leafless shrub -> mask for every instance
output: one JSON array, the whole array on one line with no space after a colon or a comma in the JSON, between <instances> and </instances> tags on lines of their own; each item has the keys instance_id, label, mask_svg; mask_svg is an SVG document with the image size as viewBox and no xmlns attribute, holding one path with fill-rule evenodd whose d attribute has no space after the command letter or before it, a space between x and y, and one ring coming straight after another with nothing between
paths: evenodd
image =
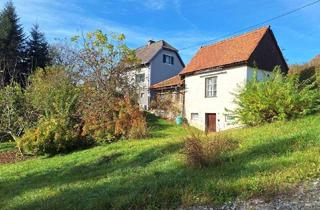
<instances>
[{"instance_id":1,"label":"leafless shrub","mask_svg":"<svg viewBox=\"0 0 320 210\"><path fill-rule=\"evenodd\" d=\"M223 154L231 151L237 148L238 144L230 135L218 133L212 136L202 136L199 134L192 134L185 139L185 145L184 149L186 156L187 165L193 167L199 168L208 166L213 165L221 164L223 160L222 158Z\"/></svg>"}]
</instances>

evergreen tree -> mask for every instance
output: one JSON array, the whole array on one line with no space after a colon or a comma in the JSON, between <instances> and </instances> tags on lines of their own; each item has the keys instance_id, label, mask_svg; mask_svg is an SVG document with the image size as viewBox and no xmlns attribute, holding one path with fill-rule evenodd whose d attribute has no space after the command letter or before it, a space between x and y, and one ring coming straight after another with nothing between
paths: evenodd
<instances>
[{"instance_id":1,"label":"evergreen tree","mask_svg":"<svg viewBox=\"0 0 320 210\"><path fill-rule=\"evenodd\" d=\"M24 47L25 37L22 26L19 22L19 18L16 13L15 8L11 0L6 4L4 9L0 13L0 87L6 85L12 81L15 81L19 83L23 83L24 75Z\"/></svg>"},{"instance_id":2,"label":"evergreen tree","mask_svg":"<svg viewBox=\"0 0 320 210\"><path fill-rule=\"evenodd\" d=\"M32 28L30 33L31 37L30 38L27 42L27 52L28 68L29 72L27 73L32 73L37 67L43 68L50 63L48 44L45 39L45 37L43 33L39 30L39 25L35 24Z\"/></svg>"}]
</instances>

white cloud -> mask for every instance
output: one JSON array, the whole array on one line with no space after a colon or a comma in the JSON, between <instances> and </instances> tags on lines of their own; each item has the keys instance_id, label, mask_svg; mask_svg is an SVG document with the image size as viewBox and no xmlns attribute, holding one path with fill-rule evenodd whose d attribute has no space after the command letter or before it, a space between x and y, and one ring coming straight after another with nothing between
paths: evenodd
<instances>
[{"instance_id":1,"label":"white cloud","mask_svg":"<svg viewBox=\"0 0 320 210\"><path fill-rule=\"evenodd\" d=\"M144 6L145 6L150 9L157 10L161 10L166 8L167 2L166 0L145 0L144 2Z\"/></svg>"}]
</instances>

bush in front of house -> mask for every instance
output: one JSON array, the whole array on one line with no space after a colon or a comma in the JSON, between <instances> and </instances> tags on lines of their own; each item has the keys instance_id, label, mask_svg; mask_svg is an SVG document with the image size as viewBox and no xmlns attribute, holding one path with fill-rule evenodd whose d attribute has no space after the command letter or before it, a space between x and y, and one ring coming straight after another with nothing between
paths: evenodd
<instances>
[{"instance_id":1,"label":"bush in front of house","mask_svg":"<svg viewBox=\"0 0 320 210\"><path fill-rule=\"evenodd\" d=\"M223 133L217 133L211 136L202 136L199 134L192 134L185 139L185 143L184 150L186 157L186 161L188 166L199 168L204 167L217 165L223 163L223 156L229 152L235 150L238 146L238 142L234 140L231 136Z\"/></svg>"},{"instance_id":2,"label":"bush in front of house","mask_svg":"<svg viewBox=\"0 0 320 210\"><path fill-rule=\"evenodd\" d=\"M36 115L36 123L32 126L27 127L22 137L17 139L17 145L21 152L29 154L46 154L53 155L59 153L64 153L96 143L111 142L121 139L141 138L147 135L147 129L145 115L139 108L137 97L137 87L130 73L133 67L138 64L135 52L127 47L124 42L125 36L112 33L108 35L99 30L87 34L81 38L77 36L72 38L77 47L61 52L71 56L63 56L67 60L63 66L51 66L44 69L39 69L30 77L23 95Z\"/></svg>"},{"instance_id":3,"label":"bush in front of house","mask_svg":"<svg viewBox=\"0 0 320 210\"><path fill-rule=\"evenodd\" d=\"M236 115L240 122L246 125L253 126L274 122L274 121L289 120L304 116L319 111L320 107L320 91L315 82L307 81L300 82L297 75L283 75L281 72L279 67L276 67L271 77L262 81L258 81L255 74L253 77L240 92L236 96L236 103L239 107L232 113Z\"/></svg>"},{"instance_id":4,"label":"bush in front of house","mask_svg":"<svg viewBox=\"0 0 320 210\"><path fill-rule=\"evenodd\" d=\"M32 76L30 78L29 84L26 90L26 95L32 106L36 110L39 115L39 120L35 126L26 130L25 134L17 140L17 145L21 152L28 154L47 154L52 155L54 154L68 152L75 149L91 145L93 143L89 137L82 135L82 120L78 113L79 97L80 92L78 87L72 80L66 70L62 67L49 67L45 69L40 69Z\"/></svg>"},{"instance_id":5,"label":"bush in front of house","mask_svg":"<svg viewBox=\"0 0 320 210\"><path fill-rule=\"evenodd\" d=\"M146 122L144 114L140 111L137 99L137 91L139 88L132 74L132 69L141 63L137 58L134 51L129 49L125 44L125 36L121 34L104 34L102 31L98 30L92 33L88 33L80 39L74 36L74 42L80 48L76 53L78 59L74 64L73 71L78 75L83 83L82 93L80 103L80 108L84 123L84 132L94 138L104 142L111 142L119 139L140 138L146 136Z\"/></svg>"},{"instance_id":6,"label":"bush in front of house","mask_svg":"<svg viewBox=\"0 0 320 210\"><path fill-rule=\"evenodd\" d=\"M81 100L80 111L84 122L83 133L90 136L99 143L109 143L119 140L117 139L142 138L147 135L147 129L146 120L144 114L140 109L136 101L132 99L132 97L128 95L120 95L109 97L107 93L103 91L94 89L85 85L83 88Z\"/></svg>"}]
</instances>

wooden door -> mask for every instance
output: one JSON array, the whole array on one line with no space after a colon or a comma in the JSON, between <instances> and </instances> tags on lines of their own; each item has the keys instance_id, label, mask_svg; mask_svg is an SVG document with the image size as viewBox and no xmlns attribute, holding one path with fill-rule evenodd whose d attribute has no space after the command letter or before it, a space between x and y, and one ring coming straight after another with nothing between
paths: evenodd
<instances>
[{"instance_id":1,"label":"wooden door","mask_svg":"<svg viewBox=\"0 0 320 210\"><path fill-rule=\"evenodd\" d=\"M216 114L214 113L207 113L206 116L206 131L209 132L216 132Z\"/></svg>"}]
</instances>

